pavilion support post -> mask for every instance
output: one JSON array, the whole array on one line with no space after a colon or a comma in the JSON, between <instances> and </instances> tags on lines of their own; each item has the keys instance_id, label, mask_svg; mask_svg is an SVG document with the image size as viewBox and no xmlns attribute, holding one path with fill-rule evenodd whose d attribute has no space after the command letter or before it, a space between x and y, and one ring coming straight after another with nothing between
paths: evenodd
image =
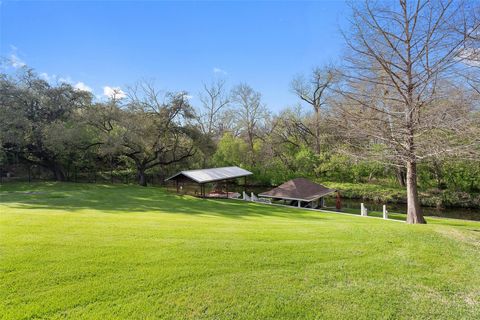
<instances>
[{"instance_id":1,"label":"pavilion support post","mask_svg":"<svg viewBox=\"0 0 480 320\"><path fill-rule=\"evenodd\" d=\"M225 180L226 189L227 199L229 198L228 185L228 180Z\"/></svg>"},{"instance_id":2,"label":"pavilion support post","mask_svg":"<svg viewBox=\"0 0 480 320\"><path fill-rule=\"evenodd\" d=\"M244 192L246 192L247 184L247 176L245 176L244 179Z\"/></svg>"},{"instance_id":3,"label":"pavilion support post","mask_svg":"<svg viewBox=\"0 0 480 320\"><path fill-rule=\"evenodd\" d=\"M178 180L175 180L176 188L176 192L179 193L179 187Z\"/></svg>"},{"instance_id":4,"label":"pavilion support post","mask_svg":"<svg viewBox=\"0 0 480 320\"><path fill-rule=\"evenodd\" d=\"M302 201L298 200L298 208L301 208L301 202Z\"/></svg>"}]
</instances>

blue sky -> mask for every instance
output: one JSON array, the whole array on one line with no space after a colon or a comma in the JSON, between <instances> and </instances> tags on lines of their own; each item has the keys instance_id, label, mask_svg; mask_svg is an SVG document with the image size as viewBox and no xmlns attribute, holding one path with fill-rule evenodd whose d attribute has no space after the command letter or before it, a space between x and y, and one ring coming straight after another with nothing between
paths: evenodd
<instances>
[{"instance_id":1,"label":"blue sky","mask_svg":"<svg viewBox=\"0 0 480 320\"><path fill-rule=\"evenodd\" d=\"M208 82L215 77L226 77L229 87L244 81L263 94L264 100L270 109L277 110L299 102L290 91L289 84L294 75L308 72L314 66L338 61L344 44L338 28L344 27L349 8L343 1L279 2L268 1L262 2L172 2L150 1L142 2L112 1L4 1L0 2L0 55L11 58L17 67L25 63L32 67L46 78L69 81L73 84L89 88L98 96L102 95L105 87L124 87L141 79L154 79L157 86L164 90L187 90L192 97L192 104L198 105L197 97L203 82Z\"/></svg>"}]
</instances>

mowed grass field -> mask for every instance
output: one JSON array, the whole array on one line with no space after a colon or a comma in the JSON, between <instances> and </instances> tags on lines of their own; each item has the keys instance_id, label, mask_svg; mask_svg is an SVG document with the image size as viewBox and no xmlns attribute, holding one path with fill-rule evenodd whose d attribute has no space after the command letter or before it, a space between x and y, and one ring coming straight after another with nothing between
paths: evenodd
<instances>
[{"instance_id":1,"label":"mowed grass field","mask_svg":"<svg viewBox=\"0 0 480 320\"><path fill-rule=\"evenodd\" d=\"M401 222L286 208L228 200L204 200L170 194L163 189L151 187L40 183L36 184L8 184L0 186L0 317L6 319L309 319L480 319L480 223L444 219L430 218L427 225L408 225Z\"/></svg>"}]
</instances>

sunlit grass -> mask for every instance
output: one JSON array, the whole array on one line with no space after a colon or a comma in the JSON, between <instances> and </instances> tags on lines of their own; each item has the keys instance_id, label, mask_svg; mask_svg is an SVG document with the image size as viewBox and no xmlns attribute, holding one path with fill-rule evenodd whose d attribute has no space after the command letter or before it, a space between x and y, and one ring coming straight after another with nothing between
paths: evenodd
<instances>
[{"instance_id":1,"label":"sunlit grass","mask_svg":"<svg viewBox=\"0 0 480 320\"><path fill-rule=\"evenodd\" d=\"M457 319L477 319L480 312L480 223L448 219L428 218L429 225L415 226L393 221L225 200L205 200L165 193L164 189L127 186L72 184L17 184L0 186L0 315L6 319L48 318L123 319L165 318L170 319L301 319L305 318L358 319L390 318Z\"/></svg>"}]
</instances>

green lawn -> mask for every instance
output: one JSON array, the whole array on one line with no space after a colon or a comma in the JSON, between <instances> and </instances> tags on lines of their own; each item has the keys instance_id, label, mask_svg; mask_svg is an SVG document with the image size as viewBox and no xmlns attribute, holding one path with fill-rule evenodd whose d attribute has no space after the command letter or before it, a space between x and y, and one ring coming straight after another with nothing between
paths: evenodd
<instances>
[{"instance_id":1,"label":"green lawn","mask_svg":"<svg viewBox=\"0 0 480 320\"><path fill-rule=\"evenodd\" d=\"M480 223L446 219L428 218L429 225L409 225L395 221L294 209L235 201L204 200L167 194L162 189L149 187L60 184L17 184L0 186L0 318L9 319L51 318L123 319L314 319L397 319L480 319Z\"/></svg>"}]
</instances>

